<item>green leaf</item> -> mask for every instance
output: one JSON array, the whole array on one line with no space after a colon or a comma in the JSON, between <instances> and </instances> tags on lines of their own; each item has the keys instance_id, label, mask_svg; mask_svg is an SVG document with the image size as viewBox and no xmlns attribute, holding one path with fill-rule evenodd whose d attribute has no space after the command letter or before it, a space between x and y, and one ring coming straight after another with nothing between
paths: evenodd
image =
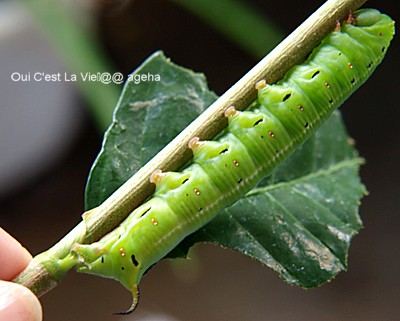
<instances>
[{"instance_id":1,"label":"green leaf","mask_svg":"<svg viewBox=\"0 0 400 321\"><path fill-rule=\"evenodd\" d=\"M208 89L204 75L185 69L170 62L162 52L157 52L151 56L136 70L130 75L131 81L126 82L113 116L113 122L105 134L102 148L91 169L88 180L85 193L85 209L88 210L99 205L170 141L176 136L207 107L218 97ZM144 80L145 75L148 79Z\"/></svg>"},{"instance_id":2,"label":"green leaf","mask_svg":"<svg viewBox=\"0 0 400 321\"><path fill-rule=\"evenodd\" d=\"M359 198L366 192L357 174L361 161L350 142L339 113L337 111L311 138L267 178L240 200L220 213L215 219L198 231L186 238L168 257L185 256L190 247L199 242L209 242L234 249L259 261L277 271L286 282L306 287L317 286L331 279L347 266L347 254L351 239L361 227L361 221L358 215ZM113 123L106 134L102 149L91 171L86 191L87 208L96 207L159 150L165 145L198 114L215 99L215 95L208 91L204 77L174 65L160 53L156 53L132 74L160 74L161 81L126 85L115 113Z\"/></svg>"}]
</instances>

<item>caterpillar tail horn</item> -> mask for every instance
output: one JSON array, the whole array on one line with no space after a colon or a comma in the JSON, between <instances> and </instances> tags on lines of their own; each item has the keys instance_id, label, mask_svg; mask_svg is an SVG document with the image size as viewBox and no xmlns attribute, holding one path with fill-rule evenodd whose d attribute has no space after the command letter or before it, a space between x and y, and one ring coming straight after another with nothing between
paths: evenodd
<instances>
[{"instance_id":1,"label":"caterpillar tail horn","mask_svg":"<svg viewBox=\"0 0 400 321\"><path fill-rule=\"evenodd\" d=\"M132 304L128 310L126 311L116 312L112 314L114 315L126 315L130 314L135 310L138 305L140 297L140 292L137 284L134 284L131 289L130 288L132 294L133 300Z\"/></svg>"}]
</instances>

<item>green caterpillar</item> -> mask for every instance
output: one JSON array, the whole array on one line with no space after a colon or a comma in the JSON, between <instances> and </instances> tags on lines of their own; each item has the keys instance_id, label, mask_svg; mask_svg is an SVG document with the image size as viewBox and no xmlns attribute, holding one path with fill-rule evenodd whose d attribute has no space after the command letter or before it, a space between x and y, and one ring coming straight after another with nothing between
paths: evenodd
<instances>
[{"instance_id":1,"label":"green caterpillar","mask_svg":"<svg viewBox=\"0 0 400 321\"><path fill-rule=\"evenodd\" d=\"M133 294L133 302L129 310L121 314L133 312L139 300L138 285L144 273L154 264L162 258L187 236L197 230L211 220L224 208L232 204L252 188L307 139L326 118L369 77L382 60L394 34L394 23L391 18L372 8L358 11L322 41L305 62L292 68L278 84L268 85L262 80L256 85L258 99L247 111L239 112L230 106L225 113L230 125L213 141L201 141L195 136L188 145L193 152L193 160L180 172L155 172L150 179L157 186L154 195L145 203L133 211L118 228L97 242L89 245L74 244L72 251L76 258L78 271L114 278L123 284Z\"/></svg>"}]
</instances>

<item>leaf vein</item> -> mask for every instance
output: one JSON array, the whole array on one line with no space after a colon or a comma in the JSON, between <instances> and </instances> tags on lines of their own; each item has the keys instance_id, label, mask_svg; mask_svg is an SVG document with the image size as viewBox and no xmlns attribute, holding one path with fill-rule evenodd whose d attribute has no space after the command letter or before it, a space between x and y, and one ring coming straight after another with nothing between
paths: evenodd
<instances>
[{"instance_id":1,"label":"leaf vein","mask_svg":"<svg viewBox=\"0 0 400 321\"><path fill-rule=\"evenodd\" d=\"M248 197L256 195L262 193L266 193L279 188L284 187L292 186L314 178L330 175L343 169L362 165L364 163L364 159L359 157L348 159L338 162L327 168L322 169L315 172L311 172L310 174L294 179L288 182L281 182L262 187L255 188L248 192L244 197Z\"/></svg>"}]
</instances>

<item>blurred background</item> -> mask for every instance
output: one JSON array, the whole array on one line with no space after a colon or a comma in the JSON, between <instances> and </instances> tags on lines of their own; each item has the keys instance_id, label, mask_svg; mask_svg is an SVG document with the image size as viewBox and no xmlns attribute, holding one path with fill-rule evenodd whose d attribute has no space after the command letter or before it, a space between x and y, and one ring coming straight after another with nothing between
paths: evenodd
<instances>
[{"instance_id":1,"label":"blurred background","mask_svg":"<svg viewBox=\"0 0 400 321\"><path fill-rule=\"evenodd\" d=\"M56 242L80 221L85 183L92 163L100 149L103 131L110 121L121 87L110 84L57 81L23 81L23 76L34 73L121 72L126 76L154 51L161 49L176 63L207 75L210 88L220 95L230 87L282 38L293 30L324 2L320 1L204 0L111 0L93 1L61 0L0 1L0 225L22 242L35 255ZM124 310L130 305L130 295L115 281L70 272L58 287L41 298L45 320L68 321L98 320L229 321L244 320L400 320L400 277L398 271L400 260L400 215L399 204L400 162L399 94L400 47L397 35L384 61L369 81L348 100L342 110L350 134L356 141L359 152L367 161L360 174L370 193L362 202L361 214L365 227L353 241L349 257L349 270L340 274L335 280L317 289L305 290L287 285L272 271L237 253L210 245L197 245L191 261L162 261L149 272L141 283L142 300L134 315L124 317L112 316L112 312ZM376 1L366 3L400 20L400 5L398 1ZM21 81L13 81L11 75L16 72L21 75Z\"/></svg>"}]
</instances>

